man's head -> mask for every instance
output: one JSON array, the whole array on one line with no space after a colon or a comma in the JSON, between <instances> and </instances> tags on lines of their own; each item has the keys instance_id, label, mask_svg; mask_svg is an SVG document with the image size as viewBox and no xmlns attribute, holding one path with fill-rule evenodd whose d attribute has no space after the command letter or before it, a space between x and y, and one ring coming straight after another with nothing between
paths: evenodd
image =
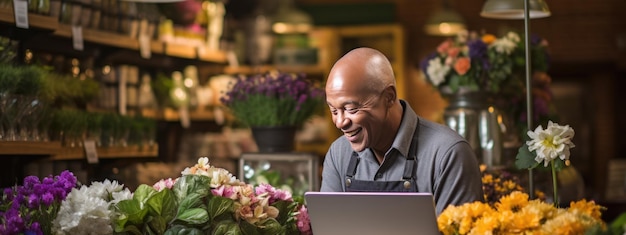
<instances>
[{"instance_id":1,"label":"man's head","mask_svg":"<svg viewBox=\"0 0 626 235\"><path fill-rule=\"evenodd\" d=\"M334 123L344 134L350 142L354 151L361 151L367 148L373 149L376 154L382 156L390 147L397 132L402 116L402 109L397 96L394 73L389 60L380 52L370 48L357 48L347 53L335 63L329 74L325 89L327 103L330 109Z\"/></svg>"}]
</instances>

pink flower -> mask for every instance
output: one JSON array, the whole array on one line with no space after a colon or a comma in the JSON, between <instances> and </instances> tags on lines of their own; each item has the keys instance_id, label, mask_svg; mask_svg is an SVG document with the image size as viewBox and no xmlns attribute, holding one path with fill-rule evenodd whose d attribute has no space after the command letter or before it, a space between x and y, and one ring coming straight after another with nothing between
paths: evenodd
<instances>
[{"instance_id":1,"label":"pink flower","mask_svg":"<svg viewBox=\"0 0 626 235\"><path fill-rule=\"evenodd\" d=\"M296 215L297 224L296 224L301 234L306 235L311 235L312 233L310 223L310 221L307 209L305 206L301 206L298 211Z\"/></svg>"},{"instance_id":2,"label":"pink flower","mask_svg":"<svg viewBox=\"0 0 626 235\"><path fill-rule=\"evenodd\" d=\"M455 65L454 63L454 68L456 72L460 75L462 75L466 74L469 70L471 65L470 63L470 59L467 57L462 57L457 59Z\"/></svg>"},{"instance_id":3,"label":"pink flower","mask_svg":"<svg viewBox=\"0 0 626 235\"><path fill-rule=\"evenodd\" d=\"M290 192L283 190L274 188L272 185L267 184L263 183L256 187L255 190L256 194L259 195L267 194L269 198L269 203L270 205L277 201L281 200L282 201L293 201L292 196Z\"/></svg>"},{"instance_id":4,"label":"pink flower","mask_svg":"<svg viewBox=\"0 0 626 235\"><path fill-rule=\"evenodd\" d=\"M216 196L224 197L229 198L234 200L237 199L237 194L233 188L229 186L223 185L222 185L217 188L211 190L212 194Z\"/></svg>"},{"instance_id":5,"label":"pink flower","mask_svg":"<svg viewBox=\"0 0 626 235\"><path fill-rule=\"evenodd\" d=\"M267 193L271 195L274 194L274 193L276 190L272 185L264 183L263 183L259 185L255 188L255 193L258 195L260 195L264 193Z\"/></svg>"},{"instance_id":6,"label":"pink flower","mask_svg":"<svg viewBox=\"0 0 626 235\"><path fill-rule=\"evenodd\" d=\"M449 57L456 58L460 52L460 48L458 47L451 47L447 50L447 54Z\"/></svg>"},{"instance_id":7,"label":"pink flower","mask_svg":"<svg viewBox=\"0 0 626 235\"><path fill-rule=\"evenodd\" d=\"M169 178L167 179L163 179L159 181L153 185L153 188L158 191L161 191L166 188L168 189L172 189L177 180L178 179L171 180L173 179Z\"/></svg>"},{"instance_id":8,"label":"pink flower","mask_svg":"<svg viewBox=\"0 0 626 235\"><path fill-rule=\"evenodd\" d=\"M449 48L451 48L453 45L453 41L450 39L448 39L441 43L437 48L437 52L441 54L446 54Z\"/></svg>"}]
</instances>

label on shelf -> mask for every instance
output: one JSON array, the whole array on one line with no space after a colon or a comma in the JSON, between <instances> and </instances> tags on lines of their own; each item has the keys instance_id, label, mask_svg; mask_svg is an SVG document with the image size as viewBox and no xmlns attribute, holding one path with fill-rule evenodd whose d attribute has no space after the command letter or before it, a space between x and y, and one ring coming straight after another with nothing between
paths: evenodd
<instances>
[{"instance_id":1,"label":"label on shelf","mask_svg":"<svg viewBox=\"0 0 626 235\"><path fill-rule=\"evenodd\" d=\"M73 48L76 50L82 51L84 48L84 44L82 28L83 27L74 25L72 26L72 30Z\"/></svg>"},{"instance_id":2,"label":"label on shelf","mask_svg":"<svg viewBox=\"0 0 626 235\"><path fill-rule=\"evenodd\" d=\"M145 34L141 33L138 38L140 54L142 58L147 59L151 58L151 40L150 36Z\"/></svg>"},{"instance_id":3,"label":"label on shelf","mask_svg":"<svg viewBox=\"0 0 626 235\"><path fill-rule=\"evenodd\" d=\"M14 10L15 21L16 27L21 28L28 29L29 27L28 14L28 1L22 0L13 0Z\"/></svg>"},{"instance_id":4,"label":"label on shelf","mask_svg":"<svg viewBox=\"0 0 626 235\"><path fill-rule=\"evenodd\" d=\"M94 140L85 140L83 144L85 151L85 155L88 163L91 164L97 164L99 160L98 161L98 156L97 152L96 143Z\"/></svg>"}]
</instances>

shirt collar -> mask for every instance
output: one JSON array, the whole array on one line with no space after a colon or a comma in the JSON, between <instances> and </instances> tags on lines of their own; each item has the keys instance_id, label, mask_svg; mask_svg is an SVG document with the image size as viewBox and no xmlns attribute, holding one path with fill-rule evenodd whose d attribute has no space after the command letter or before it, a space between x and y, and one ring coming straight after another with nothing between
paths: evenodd
<instances>
[{"instance_id":1,"label":"shirt collar","mask_svg":"<svg viewBox=\"0 0 626 235\"><path fill-rule=\"evenodd\" d=\"M409 150L411 146L412 139L414 135L418 121L418 117L407 102L403 100L399 100L403 108L403 113L401 123L397 134L388 153L394 149L395 149L401 154L405 157L408 155Z\"/></svg>"}]
</instances>

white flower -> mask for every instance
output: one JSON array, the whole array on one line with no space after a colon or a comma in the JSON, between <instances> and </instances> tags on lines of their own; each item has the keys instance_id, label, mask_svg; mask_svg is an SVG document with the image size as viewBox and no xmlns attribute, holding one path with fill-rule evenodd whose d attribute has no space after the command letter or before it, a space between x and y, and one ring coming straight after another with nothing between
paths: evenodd
<instances>
[{"instance_id":1,"label":"white flower","mask_svg":"<svg viewBox=\"0 0 626 235\"><path fill-rule=\"evenodd\" d=\"M505 37L506 38L497 39L489 46L495 48L495 50L499 53L503 53L507 55L511 54L514 49L516 48L517 44L517 42L515 42L515 38L511 38ZM517 39L519 40L519 36Z\"/></svg>"},{"instance_id":2,"label":"white flower","mask_svg":"<svg viewBox=\"0 0 626 235\"><path fill-rule=\"evenodd\" d=\"M543 161L546 167L550 162L558 157L562 160L568 160L570 155L570 148L576 147L571 140L574 136L575 132L569 125L561 126L556 123L549 121L547 128L545 130L540 126L533 131L528 131L527 135L532 139L526 142L529 148L529 151L536 151L535 161L540 163Z\"/></svg>"},{"instance_id":3,"label":"white flower","mask_svg":"<svg viewBox=\"0 0 626 235\"><path fill-rule=\"evenodd\" d=\"M203 157L198 159L198 164L196 165L200 168L201 168L205 169L209 167L209 161L207 157Z\"/></svg>"},{"instance_id":4,"label":"white flower","mask_svg":"<svg viewBox=\"0 0 626 235\"><path fill-rule=\"evenodd\" d=\"M110 203L100 197L94 196L95 192L88 187L83 186L79 189L73 189L67 197L62 203L56 218L53 220L53 231L57 234L113 234L110 218L111 212L109 208Z\"/></svg>"},{"instance_id":5,"label":"white flower","mask_svg":"<svg viewBox=\"0 0 626 235\"><path fill-rule=\"evenodd\" d=\"M133 198L133 193L127 188L124 189L124 190L117 192L112 192L111 197L112 195L112 200L109 202L112 204L116 204L121 201L131 199Z\"/></svg>"},{"instance_id":6,"label":"white flower","mask_svg":"<svg viewBox=\"0 0 626 235\"><path fill-rule=\"evenodd\" d=\"M508 34L507 32L506 38L511 41L515 43L519 43L520 42L520 38L518 34L514 32L509 32Z\"/></svg>"},{"instance_id":7,"label":"white flower","mask_svg":"<svg viewBox=\"0 0 626 235\"><path fill-rule=\"evenodd\" d=\"M111 199L111 194L115 192L119 192L123 190L124 186L123 184L120 184L116 181L111 181L108 179L104 179L106 180L102 182L96 181L97 182L92 182L92 184L89 188L89 190L90 196L97 197L101 198L107 201Z\"/></svg>"},{"instance_id":8,"label":"white flower","mask_svg":"<svg viewBox=\"0 0 626 235\"><path fill-rule=\"evenodd\" d=\"M443 82L445 81L445 77L448 72L449 72L451 68L441 63L439 58L433 58L435 59L431 59L428 63L427 70L427 74L431 81L435 86L437 86Z\"/></svg>"}]
</instances>

